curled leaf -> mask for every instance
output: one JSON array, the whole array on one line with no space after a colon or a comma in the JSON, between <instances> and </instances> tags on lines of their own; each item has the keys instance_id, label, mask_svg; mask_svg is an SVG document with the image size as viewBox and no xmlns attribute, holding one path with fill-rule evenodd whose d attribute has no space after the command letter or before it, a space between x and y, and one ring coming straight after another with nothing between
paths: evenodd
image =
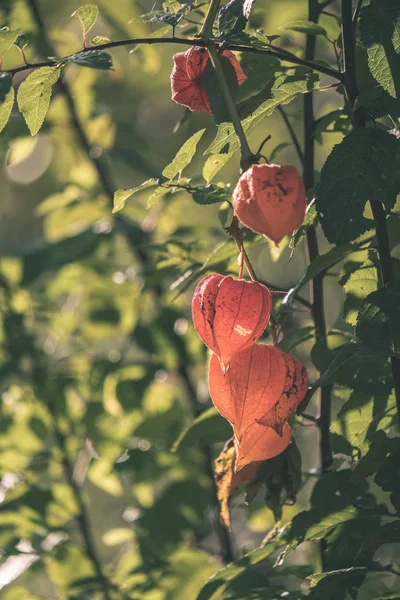
<instances>
[{"instance_id":1,"label":"curled leaf","mask_svg":"<svg viewBox=\"0 0 400 600\"><path fill-rule=\"evenodd\" d=\"M192 305L192 312L194 325L199 335L203 341L220 359L224 369L229 365L232 355L254 343L262 334L269 320L272 304L270 292L265 286L256 282L248 282L244 280L236 280L229 276L225 277L217 274L204 277L195 289Z\"/></svg>"}]
</instances>

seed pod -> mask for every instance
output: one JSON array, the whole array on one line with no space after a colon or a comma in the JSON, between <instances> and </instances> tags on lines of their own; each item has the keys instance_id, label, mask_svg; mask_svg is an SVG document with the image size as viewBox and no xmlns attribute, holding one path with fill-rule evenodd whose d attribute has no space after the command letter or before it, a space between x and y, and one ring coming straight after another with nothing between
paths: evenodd
<instances>
[{"instance_id":1,"label":"seed pod","mask_svg":"<svg viewBox=\"0 0 400 600\"><path fill-rule=\"evenodd\" d=\"M273 346L252 344L254 345L232 356L228 371L224 373L217 358L212 356L209 368L209 387L211 398L217 409L233 426L236 438L240 443L246 430L267 414L277 403L284 389L286 380L286 365L282 351Z\"/></svg>"},{"instance_id":2,"label":"seed pod","mask_svg":"<svg viewBox=\"0 0 400 600\"><path fill-rule=\"evenodd\" d=\"M262 461L273 458L281 453L286 449L290 442L292 437L292 433L291 429L287 423L283 424L281 435L279 435L272 429L255 423L247 430L240 443L236 442L237 446L237 456L235 466L235 471L238 471L247 465L255 462Z\"/></svg>"},{"instance_id":3,"label":"seed pod","mask_svg":"<svg viewBox=\"0 0 400 600\"><path fill-rule=\"evenodd\" d=\"M192 312L194 325L201 339L219 358L223 369L227 368L232 355L236 352L244 349L252 344L261 336L269 321L272 305L271 293L265 286L257 282L250 282L243 280L236 280L229 276L225 277L217 274L207 276L201 280L195 290L192 303Z\"/></svg>"},{"instance_id":4,"label":"seed pod","mask_svg":"<svg viewBox=\"0 0 400 600\"><path fill-rule=\"evenodd\" d=\"M171 75L171 83L172 99L177 103L185 106L194 111L198 111L212 114L209 99L207 94L200 84L200 77L205 70L210 58L207 48L193 46L184 52L173 55L174 65ZM229 60L235 71L239 85L241 85L247 78L234 54L230 50L225 50L220 54Z\"/></svg>"},{"instance_id":5,"label":"seed pod","mask_svg":"<svg viewBox=\"0 0 400 600\"><path fill-rule=\"evenodd\" d=\"M278 244L285 235L292 234L303 222L307 205L304 185L300 176L295 167L291 166L281 166L272 164L252 165L242 174L234 190L232 202L235 214L242 223L254 231L264 235Z\"/></svg>"},{"instance_id":6,"label":"seed pod","mask_svg":"<svg viewBox=\"0 0 400 600\"><path fill-rule=\"evenodd\" d=\"M215 355L211 358L209 372L209 389L212 400L219 412L232 424L238 449L237 470L250 462L272 458L284 450L290 441L291 434L286 421L290 415L301 402L307 392L308 380L306 371L298 360L272 346L254 344L249 348L234 354L231 359L228 372L223 371Z\"/></svg>"},{"instance_id":7,"label":"seed pod","mask_svg":"<svg viewBox=\"0 0 400 600\"><path fill-rule=\"evenodd\" d=\"M304 399L308 389L308 377L307 372L303 365L296 359L292 356L286 353L282 353L286 364L286 376L284 388L278 401L271 410L268 411L261 419L257 419L258 423L274 428L277 433L281 433L283 424Z\"/></svg>"}]
</instances>

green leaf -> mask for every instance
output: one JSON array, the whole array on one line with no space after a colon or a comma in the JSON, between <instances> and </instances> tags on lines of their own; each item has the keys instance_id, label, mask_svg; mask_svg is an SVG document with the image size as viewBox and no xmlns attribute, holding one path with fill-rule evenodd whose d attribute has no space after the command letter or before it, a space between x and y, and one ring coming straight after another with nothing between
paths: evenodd
<instances>
[{"instance_id":1,"label":"green leaf","mask_svg":"<svg viewBox=\"0 0 400 600\"><path fill-rule=\"evenodd\" d=\"M270 163L274 163L279 154L287 148L292 146L292 144L286 142L282 142L275 147L269 155L269 161Z\"/></svg>"},{"instance_id":2,"label":"green leaf","mask_svg":"<svg viewBox=\"0 0 400 600\"><path fill-rule=\"evenodd\" d=\"M235 98L235 103L241 103L265 89L268 84L273 82L280 67L280 63L278 59L264 55L260 55L248 53L244 53L241 62L241 66L246 74L247 78L238 89Z\"/></svg>"},{"instance_id":3,"label":"green leaf","mask_svg":"<svg viewBox=\"0 0 400 600\"><path fill-rule=\"evenodd\" d=\"M99 14L99 10L96 4L90 4L83 6L79 7L71 16L75 16L79 18L81 24L84 40L86 37L86 35L89 31L95 24L97 20Z\"/></svg>"},{"instance_id":4,"label":"green leaf","mask_svg":"<svg viewBox=\"0 0 400 600\"><path fill-rule=\"evenodd\" d=\"M363 540L360 552L355 558L355 565L369 563L370 565L374 554L378 548L385 544L400 543L400 519L396 520L385 524L368 531L367 535Z\"/></svg>"},{"instance_id":5,"label":"green leaf","mask_svg":"<svg viewBox=\"0 0 400 600\"><path fill-rule=\"evenodd\" d=\"M329 364L327 368L321 375L321 376L314 385L317 387L321 387L332 384L337 382L337 374L348 362L352 362L352 359L360 353L359 347L355 344L343 344L333 356L333 360Z\"/></svg>"},{"instance_id":6,"label":"green leaf","mask_svg":"<svg viewBox=\"0 0 400 600\"><path fill-rule=\"evenodd\" d=\"M61 71L60 67L43 67L31 72L19 88L17 96L18 105L19 109L22 113L30 131L31 135L35 135L39 130L42 125L48 109L52 92L52 86L58 81Z\"/></svg>"},{"instance_id":7,"label":"green leaf","mask_svg":"<svg viewBox=\"0 0 400 600\"><path fill-rule=\"evenodd\" d=\"M107 52L95 50L92 50L84 52L79 52L68 56L62 59L59 59L60 61L68 63L68 62L95 69L104 70L109 70L113 68L113 64L111 55Z\"/></svg>"},{"instance_id":8,"label":"green leaf","mask_svg":"<svg viewBox=\"0 0 400 600\"><path fill-rule=\"evenodd\" d=\"M122 189L118 190L114 193L113 204L113 208L112 213L118 212L124 208L127 199L136 193L145 189L159 186L162 181L158 178L152 178L137 186L126 190Z\"/></svg>"},{"instance_id":9,"label":"green leaf","mask_svg":"<svg viewBox=\"0 0 400 600\"><path fill-rule=\"evenodd\" d=\"M346 569L342 569L314 574L307 577L310 582L311 593L307 596L313 600L333 600L340 597L344 599L346 596L346 589L353 588L359 589L367 573L367 567L351 567Z\"/></svg>"},{"instance_id":10,"label":"green leaf","mask_svg":"<svg viewBox=\"0 0 400 600\"><path fill-rule=\"evenodd\" d=\"M193 191L191 193L194 200L197 204L205 205L214 204L226 201L230 201L231 197L231 193L229 190L214 184L212 184L205 186L199 186Z\"/></svg>"},{"instance_id":11,"label":"green leaf","mask_svg":"<svg viewBox=\"0 0 400 600\"><path fill-rule=\"evenodd\" d=\"M216 125L230 120L229 114L223 94L212 62L208 60L205 68L199 78L200 85L205 91L209 100L211 109ZM225 79L229 88L232 97L234 98L239 87L236 71L228 58L220 54L218 59L224 73Z\"/></svg>"},{"instance_id":12,"label":"green leaf","mask_svg":"<svg viewBox=\"0 0 400 600\"><path fill-rule=\"evenodd\" d=\"M11 30L6 29L8 28L4 28L0 30L0 57L2 57L6 51L10 49L13 45L17 39L20 34L21 29Z\"/></svg>"},{"instance_id":13,"label":"green leaf","mask_svg":"<svg viewBox=\"0 0 400 600\"><path fill-rule=\"evenodd\" d=\"M215 407L211 407L194 420L192 424L185 430L181 434L173 447L173 451L178 452L183 452L197 443L208 444L227 441L232 435L232 429L228 421L222 417Z\"/></svg>"},{"instance_id":14,"label":"green leaf","mask_svg":"<svg viewBox=\"0 0 400 600\"><path fill-rule=\"evenodd\" d=\"M29 42L28 38L25 34L21 33L23 34L19 34L15 42L14 41L15 46L22 49L26 47L27 46Z\"/></svg>"},{"instance_id":15,"label":"green leaf","mask_svg":"<svg viewBox=\"0 0 400 600\"><path fill-rule=\"evenodd\" d=\"M225 165L229 161L233 154L225 153L227 154L219 154L211 155L206 161L204 165L202 175L208 184Z\"/></svg>"},{"instance_id":16,"label":"green leaf","mask_svg":"<svg viewBox=\"0 0 400 600\"><path fill-rule=\"evenodd\" d=\"M227 36L233 33L237 33L243 31L249 18L254 0L231 0L221 8L218 15L219 38L223 39Z\"/></svg>"},{"instance_id":17,"label":"green leaf","mask_svg":"<svg viewBox=\"0 0 400 600\"><path fill-rule=\"evenodd\" d=\"M314 90L318 89L319 78L317 74L311 73L305 73L303 69L300 74L293 75L279 74L271 90L271 97L261 104L254 113L242 121L245 134L247 135L266 117L272 114L277 106L282 105L286 105L299 95ZM219 153L225 146L229 145L229 152L233 152L239 150L239 142L231 123L223 123L219 126L217 135L205 152L205 154Z\"/></svg>"},{"instance_id":18,"label":"green leaf","mask_svg":"<svg viewBox=\"0 0 400 600\"><path fill-rule=\"evenodd\" d=\"M15 92L13 87L11 87L6 96L4 102L0 106L0 133L4 129L10 117L14 103L15 96Z\"/></svg>"},{"instance_id":19,"label":"green leaf","mask_svg":"<svg viewBox=\"0 0 400 600\"><path fill-rule=\"evenodd\" d=\"M159 12L155 14L150 18L145 21L151 23L165 23L169 25L174 28L176 27L184 15L186 11L179 11L175 13L165 12Z\"/></svg>"},{"instance_id":20,"label":"green leaf","mask_svg":"<svg viewBox=\"0 0 400 600\"><path fill-rule=\"evenodd\" d=\"M184 168L188 166L192 160L196 151L197 145L206 130L202 129L190 137L183 145L180 149L171 163L164 168L162 175L170 180L174 179L175 176L182 172Z\"/></svg>"},{"instance_id":21,"label":"green leaf","mask_svg":"<svg viewBox=\"0 0 400 600\"><path fill-rule=\"evenodd\" d=\"M243 556L240 560L218 571L202 589L196 600L221 600L222 595L228 584L240 576L251 567L261 562L270 556L277 548L276 544L269 542L264 546Z\"/></svg>"},{"instance_id":22,"label":"green leaf","mask_svg":"<svg viewBox=\"0 0 400 600\"><path fill-rule=\"evenodd\" d=\"M4 72L0 74L0 104L2 104L5 100L10 89L12 84L12 76L10 73Z\"/></svg>"},{"instance_id":23,"label":"green leaf","mask_svg":"<svg viewBox=\"0 0 400 600\"><path fill-rule=\"evenodd\" d=\"M108 37L102 36L96 36L90 41L90 45L92 46L96 46L110 43L111 41Z\"/></svg>"},{"instance_id":24,"label":"green leaf","mask_svg":"<svg viewBox=\"0 0 400 600\"><path fill-rule=\"evenodd\" d=\"M345 403L340 410L335 421L332 422L331 431L334 434L343 435L350 445L358 449L362 455L366 454L370 445L370 442L376 434L377 430L387 427L391 421L391 414L395 407L393 399L386 396L376 394L367 390L363 392L359 391L353 391L350 397Z\"/></svg>"},{"instance_id":25,"label":"green leaf","mask_svg":"<svg viewBox=\"0 0 400 600\"><path fill-rule=\"evenodd\" d=\"M398 99L400 82L400 6L398 0L373 0L370 5L363 8L360 15L360 28L361 42L367 49L369 66L374 79L393 97Z\"/></svg>"},{"instance_id":26,"label":"green leaf","mask_svg":"<svg viewBox=\"0 0 400 600\"><path fill-rule=\"evenodd\" d=\"M306 215L302 225L292 234L289 244L289 247L293 250L299 245L306 235L309 228L317 224L318 222L318 216L317 214L314 199L307 207ZM269 161L273 162L272 155Z\"/></svg>"},{"instance_id":27,"label":"green leaf","mask_svg":"<svg viewBox=\"0 0 400 600\"><path fill-rule=\"evenodd\" d=\"M290 306L293 301L302 287L316 276L326 271L337 263L349 254L357 250L356 246L350 243L332 249L326 253L319 256L308 266L306 271L294 288L291 289L282 301L283 307Z\"/></svg>"},{"instance_id":28,"label":"green leaf","mask_svg":"<svg viewBox=\"0 0 400 600\"><path fill-rule=\"evenodd\" d=\"M371 353L389 357L400 350L400 283L397 281L392 281L383 288L377 290L368 295L360 310L357 321L356 334L358 339L366 350Z\"/></svg>"},{"instance_id":29,"label":"green leaf","mask_svg":"<svg viewBox=\"0 0 400 600\"><path fill-rule=\"evenodd\" d=\"M372 223L362 215L367 201L372 200L380 201L391 209L396 198L398 170L396 164L396 153L399 147L399 140L383 130L363 128L354 131L347 135L341 143L335 146L322 168L321 176L316 188L316 205L322 227L329 243L342 244L355 239L372 227Z\"/></svg>"},{"instance_id":30,"label":"green leaf","mask_svg":"<svg viewBox=\"0 0 400 600\"><path fill-rule=\"evenodd\" d=\"M311 21L292 21L281 27L282 30L287 30L304 33L308 35L321 35L326 36L327 34L325 28Z\"/></svg>"}]
</instances>

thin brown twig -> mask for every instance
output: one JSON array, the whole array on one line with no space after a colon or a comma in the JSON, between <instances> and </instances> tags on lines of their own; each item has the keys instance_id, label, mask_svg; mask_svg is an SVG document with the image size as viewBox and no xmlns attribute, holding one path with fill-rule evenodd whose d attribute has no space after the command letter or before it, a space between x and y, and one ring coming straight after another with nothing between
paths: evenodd
<instances>
[{"instance_id":1,"label":"thin brown twig","mask_svg":"<svg viewBox=\"0 0 400 600\"><path fill-rule=\"evenodd\" d=\"M31 63L7 70L8 73L14 74L28 70L48 66L54 66L64 62L68 62L71 57L92 52L97 52L114 48L126 46L136 46L142 44L150 45L155 44L171 44L202 47L206 46L205 40L196 39L172 37L173 38L135 38L119 40L95 46L88 46L71 55L54 59L50 58L48 60L35 63ZM341 73L335 69L308 60L302 59L293 54L277 47L271 48L256 48L235 44L229 44L225 46L231 50L271 56L296 65L306 67L341 81L344 79ZM210 40L217 46L221 43L217 40L211 38Z\"/></svg>"}]
</instances>

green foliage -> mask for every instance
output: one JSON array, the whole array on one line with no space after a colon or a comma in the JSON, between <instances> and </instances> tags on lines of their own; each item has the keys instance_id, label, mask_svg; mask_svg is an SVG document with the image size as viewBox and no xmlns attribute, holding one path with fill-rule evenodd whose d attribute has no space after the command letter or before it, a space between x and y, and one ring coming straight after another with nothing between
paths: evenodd
<instances>
[{"instance_id":1,"label":"green foliage","mask_svg":"<svg viewBox=\"0 0 400 600\"><path fill-rule=\"evenodd\" d=\"M378 83L395 99L398 94L398 87L400 83L400 36L399 32L400 20L400 8L397 0L374 0L370 5L363 8L360 21L361 43L367 48L369 65L371 73Z\"/></svg>"},{"instance_id":2,"label":"green foliage","mask_svg":"<svg viewBox=\"0 0 400 600\"><path fill-rule=\"evenodd\" d=\"M211 3L167 0L143 16L140 2L99 0L98 5L37 0L8 3L0 12L5 27L0 30L0 146L3 157L0 232L0 548L0 595L4 600L68 598L79 600L164 600L399 599L400 448L397 409L400 332L399 39L400 9L397 0L372 0L361 7L359 23L343 23L340 3L308 2L319 17L306 22L307 1L274 0L265 5L248 0L231 0L222 4L209 31L217 42L223 74L251 153L239 156L240 142L210 59L198 83L209 97L212 115L184 111L170 100L169 79L176 43L187 48L200 32ZM256 278L272 289L273 315L260 343L274 344L302 360L310 379L306 400L290 421L294 439L283 453L262 463L246 480L245 472L230 473L232 532L221 526L213 465L234 430L212 405L207 386L207 351L192 325L190 305L194 287L208 273L249 277L243 259L252 263ZM308 210L301 226L277 246L234 220L231 195L242 170L268 136L272 138L262 149L263 161L293 164L306 177ZM248 79L240 86L231 62L220 53L230 47ZM355 53L340 36L341 25L355 41ZM305 45L316 54L304 65ZM314 121L310 122L310 96L314 96ZM200 142L208 146L203 156L197 151ZM100 35L87 39L94 26ZM242 240L247 254L238 257ZM13 112L16 89L19 112Z\"/></svg>"},{"instance_id":3,"label":"green foliage","mask_svg":"<svg viewBox=\"0 0 400 600\"><path fill-rule=\"evenodd\" d=\"M86 35L95 24L97 20L99 14L99 10L97 5L93 4L89 4L84 6L79 7L72 15L78 17L81 25L84 39L86 39Z\"/></svg>"},{"instance_id":4,"label":"green foliage","mask_svg":"<svg viewBox=\"0 0 400 600\"><path fill-rule=\"evenodd\" d=\"M87 67L95 69L106 70L112 69L113 65L111 56L106 52L99 51L91 50L87 52L80 52L71 55L63 59L62 62L69 62L77 64L81 66Z\"/></svg>"},{"instance_id":5,"label":"green foliage","mask_svg":"<svg viewBox=\"0 0 400 600\"><path fill-rule=\"evenodd\" d=\"M60 67L43 67L32 72L21 85L18 91L17 98L19 110L21 111L28 126L31 135L36 135L41 127L45 118L49 106L52 93L52 87L59 79L61 72Z\"/></svg>"},{"instance_id":6,"label":"green foliage","mask_svg":"<svg viewBox=\"0 0 400 600\"><path fill-rule=\"evenodd\" d=\"M396 163L396 156L400 141L386 131L369 129L361 129L351 133L338 145L332 151L321 172L321 177L316 189L316 205L325 235L331 243L341 244L354 240L371 228L371 224L363 215L366 202L370 200L381 202L389 209L393 206L398 190Z\"/></svg>"},{"instance_id":7,"label":"green foliage","mask_svg":"<svg viewBox=\"0 0 400 600\"><path fill-rule=\"evenodd\" d=\"M0 57L2 57L13 45L17 39L20 34L21 30L19 29L14 30L10 30L7 28L2 28L0 31Z\"/></svg>"},{"instance_id":8,"label":"green foliage","mask_svg":"<svg viewBox=\"0 0 400 600\"><path fill-rule=\"evenodd\" d=\"M172 180L190 164L196 152L197 145L206 130L202 129L191 136L179 150L172 162L164 168L162 175L168 179Z\"/></svg>"}]
</instances>

